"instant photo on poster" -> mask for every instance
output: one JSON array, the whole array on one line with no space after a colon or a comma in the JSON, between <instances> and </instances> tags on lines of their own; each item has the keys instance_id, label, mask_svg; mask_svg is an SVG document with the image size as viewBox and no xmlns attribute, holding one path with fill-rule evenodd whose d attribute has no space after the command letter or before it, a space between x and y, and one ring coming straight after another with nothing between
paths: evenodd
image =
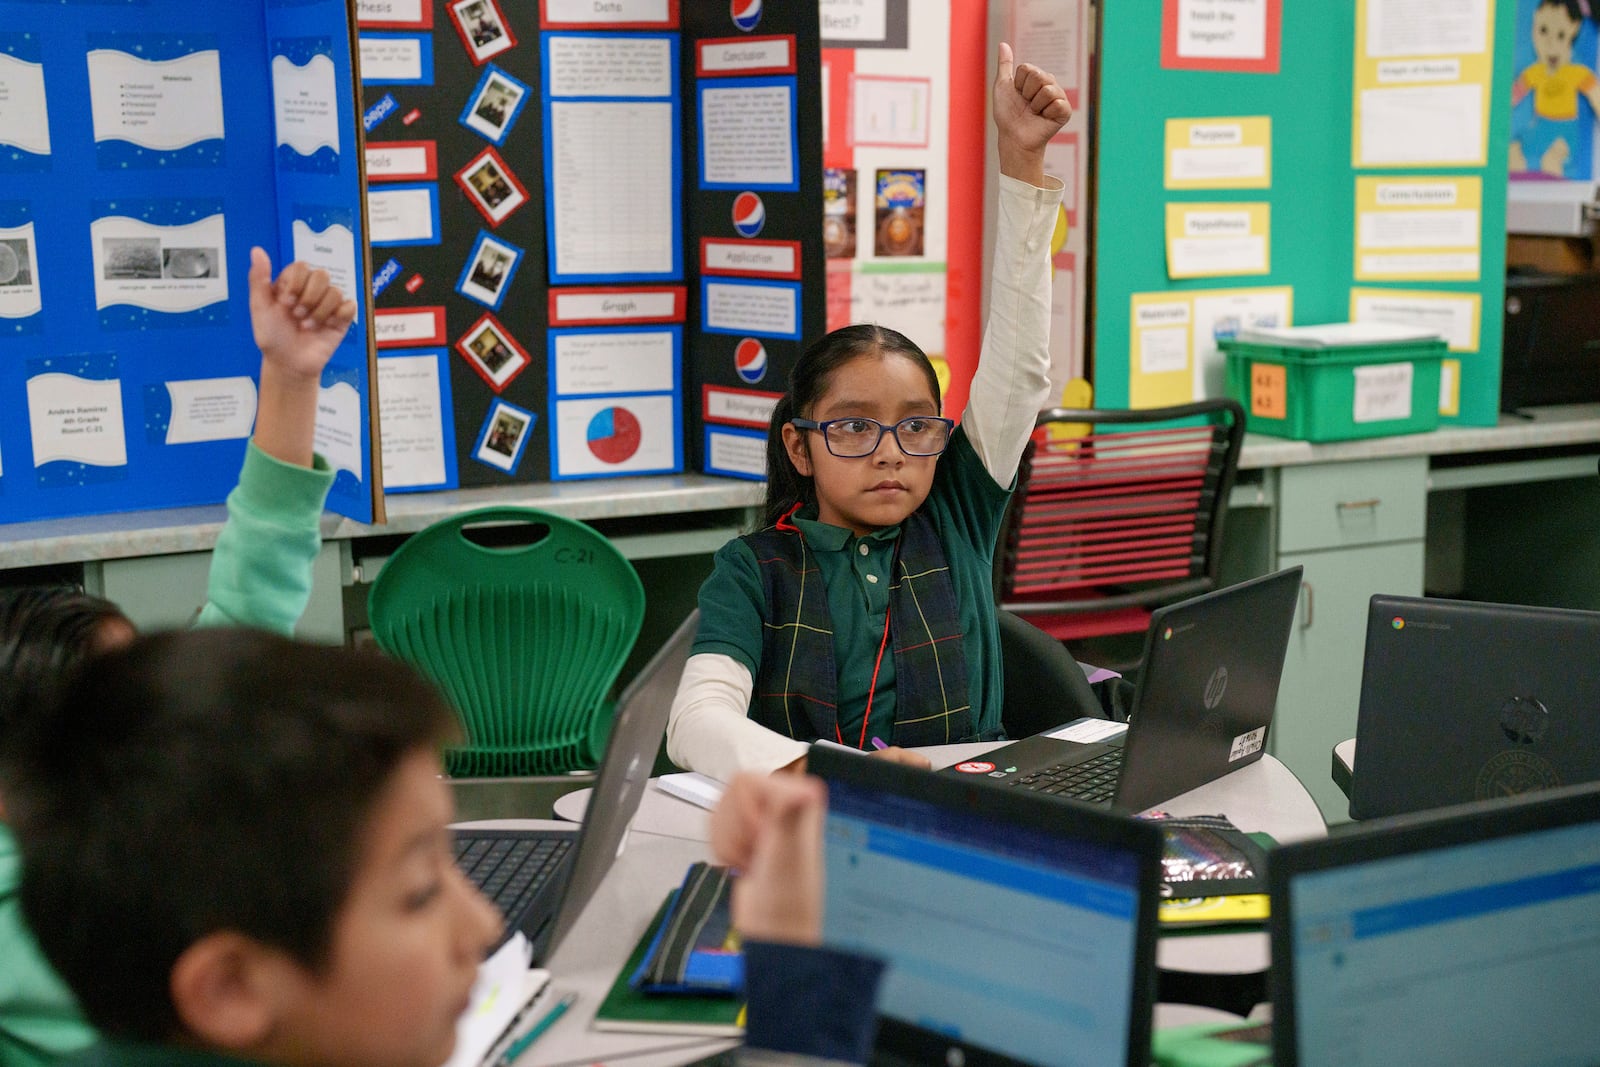
<instances>
[{"instance_id":1,"label":"instant photo on poster","mask_svg":"<svg viewBox=\"0 0 1600 1067\"><path fill-rule=\"evenodd\" d=\"M494 310L498 310L524 253L522 249L498 239L482 231L469 256L457 284L457 292Z\"/></svg>"},{"instance_id":2,"label":"instant photo on poster","mask_svg":"<svg viewBox=\"0 0 1600 1067\"><path fill-rule=\"evenodd\" d=\"M528 193L495 150L489 147L455 175L455 179L468 198L491 226L496 226L528 201Z\"/></svg>"},{"instance_id":3,"label":"instant photo on poster","mask_svg":"<svg viewBox=\"0 0 1600 1067\"><path fill-rule=\"evenodd\" d=\"M531 359L527 352L519 346L501 324L492 315L486 314L457 342L457 348L478 373L497 393L531 363Z\"/></svg>"},{"instance_id":4,"label":"instant photo on poster","mask_svg":"<svg viewBox=\"0 0 1600 1067\"><path fill-rule=\"evenodd\" d=\"M533 414L501 400L496 400L491 407L473 452L475 459L510 474L515 472L519 464L535 419Z\"/></svg>"},{"instance_id":5,"label":"instant photo on poster","mask_svg":"<svg viewBox=\"0 0 1600 1067\"><path fill-rule=\"evenodd\" d=\"M515 46L516 40L503 14L495 0L452 0L449 6L450 15L473 62L480 65L493 57Z\"/></svg>"},{"instance_id":6,"label":"instant photo on poster","mask_svg":"<svg viewBox=\"0 0 1600 1067\"><path fill-rule=\"evenodd\" d=\"M529 87L491 63L486 68L459 119L461 123L498 146L504 142L529 96Z\"/></svg>"}]
</instances>

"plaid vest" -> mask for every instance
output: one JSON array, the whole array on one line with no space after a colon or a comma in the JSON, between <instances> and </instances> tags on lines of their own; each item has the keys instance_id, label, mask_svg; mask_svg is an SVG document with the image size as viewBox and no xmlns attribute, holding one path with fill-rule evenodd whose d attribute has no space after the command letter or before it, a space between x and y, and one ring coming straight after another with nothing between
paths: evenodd
<instances>
[{"instance_id":1,"label":"plaid vest","mask_svg":"<svg viewBox=\"0 0 1600 1067\"><path fill-rule=\"evenodd\" d=\"M889 590L889 639L895 659L896 718L891 741L900 746L934 745L973 739L974 723L960 621L948 563L931 521L919 510L904 522L896 545ZM801 741L838 737L834 638L827 594L813 556L799 530L784 519L779 524L745 537L759 565L766 601L761 665L751 702L751 718L770 729Z\"/></svg>"}]
</instances>

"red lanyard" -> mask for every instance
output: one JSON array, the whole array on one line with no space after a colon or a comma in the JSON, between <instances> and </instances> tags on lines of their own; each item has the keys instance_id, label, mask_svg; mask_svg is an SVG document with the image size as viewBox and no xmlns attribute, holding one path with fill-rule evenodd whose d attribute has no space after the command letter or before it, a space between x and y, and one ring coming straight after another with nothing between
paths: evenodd
<instances>
[{"instance_id":1,"label":"red lanyard","mask_svg":"<svg viewBox=\"0 0 1600 1067\"><path fill-rule=\"evenodd\" d=\"M876 657L859 740L857 747L862 750L866 749L868 727L882 660L888 641L890 630L890 608L886 607L884 630ZM842 736L836 720L836 740L842 745Z\"/></svg>"}]
</instances>

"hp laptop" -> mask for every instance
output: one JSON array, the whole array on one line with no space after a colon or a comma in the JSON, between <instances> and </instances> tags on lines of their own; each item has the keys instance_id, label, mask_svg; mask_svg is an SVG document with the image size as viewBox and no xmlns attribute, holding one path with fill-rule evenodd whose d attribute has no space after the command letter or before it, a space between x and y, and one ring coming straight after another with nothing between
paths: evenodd
<instances>
[{"instance_id":1,"label":"hp laptop","mask_svg":"<svg viewBox=\"0 0 1600 1067\"><path fill-rule=\"evenodd\" d=\"M1293 844L1274 851L1269 864L1274 1063L1281 1067L1364 1064L1453 1065L1495 1064L1588 1065L1600 1063L1600 1028L1594 1020L1595 979L1600 973L1600 790L1590 785L1373 822L1324 839Z\"/></svg>"},{"instance_id":2,"label":"hp laptop","mask_svg":"<svg viewBox=\"0 0 1600 1067\"><path fill-rule=\"evenodd\" d=\"M1274 709L1303 568L1294 567L1155 610L1147 632L1142 667L1127 730L1115 738L1087 744L1040 734L955 765L944 773L979 775L996 782L1132 812L1141 811L1261 759Z\"/></svg>"},{"instance_id":3,"label":"hp laptop","mask_svg":"<svg viewBox=\"0 0 1600 1067\"><path fill-rule=\"evenodd\" d=\"M879 957L888 963L879 994L880 1026L872 1062L895 1064L1063 1064L1148 1065L1161 838L1157 825L1084 807L1072 808L1021 790L1003 790L819 747L808 755L808 769L828 782L829 808L824 832L826 881L825 944Z\"/></svg>"},{"instance_id":4,"label":"hp laptop","mask_svg":"<svg viewBox=\"0 0 1600 1067\"><path fill-rule=\"evenodd\" d=\"M1362 819L1600 779L1600 613L1377 595L1370 602L1350 806L1351 817Z\"/></svg>"},{"instance_id":5,"label":"hp laptop","mask_svg":"<svg viewBox=\"0 0 1600 1067\"><path fill-rule=\"evenodd\" d=\"M584 821L578 829L522 830L457 829L454 836L458 866L501 908L508 933L521 929L533 947L533 964L546 961L570 930L620 852L628 826L640 803L665 728L671 704L698 625L698 611L692 612L620 696L605 756L596 777Z\"/></svg>"}]
</instances>

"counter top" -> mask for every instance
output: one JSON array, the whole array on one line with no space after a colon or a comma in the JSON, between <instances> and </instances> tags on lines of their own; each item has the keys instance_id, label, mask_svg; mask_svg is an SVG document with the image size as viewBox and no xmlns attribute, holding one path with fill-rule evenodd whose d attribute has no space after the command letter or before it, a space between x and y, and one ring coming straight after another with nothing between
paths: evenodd
<instances>
[{"instance_id":1,"label":"counter top","mask_svg":"<svg viewBox=\"0 0 1600 1067\"><path fill-rule=\"evenodd\" d=\"M764 482L691 474L538 483L388 496L388 523L370 526L326 513L321 524L325 541L414 533L436 521L472 508L501 505L529 506L585 521L636 518L759 507L764 497ZM1451 427L1428 433L1322 444L1248 434L1241 453L1241 470L1404 456L1479 453L1600 443L1600 403L1537 408L1527 418L1503 415L1495 427ZM224 507L211 505L0 525L0 569L211 550L225 518Z\"/></svg>"},{"instance_id":2,"label":"counter top","mask_svg":"<svg viewBox=\"0 0 1600 1067\"><path fill-rule=\"evenodd\" d=\"M1478 452L1491 452L1600 442L1600 403L1533 408L1526 417L1502 414L1496 427L1448 427L1425 433L1318 444L1257 434L1247 434L1241 452L1240 469L1253 469L1330 462Z\"/></svg>"},{"instance_id":3,"label":"counter top","mask_svg":"<svg viewBox=\"0 0 1600 1067\"><path fill-rule=\"evenodd\" d=\"M474 508L492 506L527 506L585 521L669 515L760 506L764 498L765 483L694 474L536 483L387 496L388 523L371 526L325 512L320 528L325 541L413 533L438 520ZM226 517L225 507L216 505L77 517L0 525L0 569L211 550Z\"/></svg>"}]
</instances>

